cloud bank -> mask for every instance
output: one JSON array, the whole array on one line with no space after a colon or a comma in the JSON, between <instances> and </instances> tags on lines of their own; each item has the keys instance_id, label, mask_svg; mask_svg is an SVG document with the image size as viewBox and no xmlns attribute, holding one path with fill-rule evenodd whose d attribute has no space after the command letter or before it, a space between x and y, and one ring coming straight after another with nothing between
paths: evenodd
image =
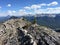
<instances>
[{"instance_id":1,"label":"cloud bank","mask_svg":"<svg viewBox=\"0 0 60 45\"><path fill-rule=\"evenodd\" d=\"M60 7L57 7L58 3L59 2L56 1L52 2L48 4L44 3L40 4L34 4L30 6L26 6L21 9L20 9L17 11L13 10L9 10L3 14L2 14L0 14L0 15L4 15L4 14L9 15L17 15L15 16L19 15L20 16L30 14L43 14L41 13L48 14L56 14L60 13ZM11 4L8 4L7 7L12 7ZM2 8L1 6L0 8ZM55 6L55 7L54 8L54 6ZM46 8L45 9L45 7L46 7Z\"/></svg>"}]
</instances>

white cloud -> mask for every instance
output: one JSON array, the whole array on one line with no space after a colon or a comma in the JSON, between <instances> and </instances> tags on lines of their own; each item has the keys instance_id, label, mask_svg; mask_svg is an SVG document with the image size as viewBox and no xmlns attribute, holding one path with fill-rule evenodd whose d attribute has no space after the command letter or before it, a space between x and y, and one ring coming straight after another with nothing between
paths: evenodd
<instances>
[{"instance_id":1,"label":"white cloud","mask_svg":"<svg viewBox=\"0 0 60 45\"><path fill-rule=\"evenodd\" d=\"M8 13L12 14L10 13L16 13L16 11L14 10L8 10Z\"/></svg>"},{"instance_id":2,"label":"white cloud","mask_svg":"<svg viewBox=\"0 0 60 45\"><path fill-rule=\"evenodd\" d=\"M32 4L31 9L35 9L40 8L42 7L39 5L33 5Z\"/></svg>"},{"instance_id":3,"label":"white cloud","mask_svg":"<svg viewBox=\"0 0 60 45\"><path fill-rule=\"evenodd\" d=\"M60 13L60 7L55 7L57 8L49 8L41 9L41 8L33 11L31 12L27 12L26 10L22 9L21 9L18 11L12 10L8 10L7 14L9 15L13 15L18 16L16 15L23 16L23 15L26 16L28 14L43 14L41 13L48 14L56 14ZM54 16L56 15L51 15ZM49 16L50 18L50 15Z\"/></svg>"},{"instance_id":4,"label":"white cloud","mask_svg":"<svg viewBox=\"0 0 60 45\"><path fill-rule=\"evenodd\" d=\"M0 10L2 8L0 5Z\"/></svg>"},{"instance_id":5,"label":"white cloud","mask_svg":"<svg viewBox=\"0 0 60 45\"><path fill-rule=\"evenodd\" d=\"M20 16L27 15L27 12L25 10L21 9L21 11L20 9L18 13Z\"/></svg>"},{"instance_id":6,"label":"white cloud","mask_svg":"<svg viewBox=\"0 0 60 45\"><path fill-rule=\"evenodd\" d=\"M16 11L14 10L11 12L16 13Z\"/></svg>"},{"instance_id":7,"label":"white cloud","mask_svg":"<svg viewBox=\"0 0 60 45\"><path fill-rule=\"evenodd\" d=\"M22 9L17 11L13 10L8 10L5 12L0 13L0 16L8 16L6 15L14 16L12 15L17 16L21 16L25 15L25 16L30 13L31 15L30 11L28 14L25 10Z\"/></svg>"},{"instance_id":8,"label":"white cloud","mask_svg":"<svg viewBox=\"0 0 60 45\"><path fill-rule=\"evenodd\" d=\"M47 4L47 6L53 6L58 5L58 2L54 1L54 2Z\"/></svg>"},{"instance_id":9,"label":"white cloud","mask_svg":"<svg viewBox=\"0 0 60 45\"><path fill-rule=\"evenodd\" d=\"M5 13L8 15L12 15L10 16L15 15L19 15L17 14L19 13L14 10L9 10Z\"/></svg>"},{"instance_id":10,"label":"white cloud","mask_svg":"<svg viewBox=\"0 0 60 45\"><path fill-rule=\"evenodd\" d=\"M7 11L8 14L12 14L12 11L10 10Z\"/></svg>"},{"instance_id":11,"label":"white cloud","mask_svg":"<svg viewBox=\"0 0 60 45\"><path fill-rule=\"evenodd\" d=\"M39 9L43 6L53 6L58 5L58 2L54 1L48 4L44 3L40 4L37 4L29 6L24 7L24 9L28 9L29 10L33 9L34 10L39 8Z\"/></svg>"},{"instance_id":12,"label":"white cloud","mask_svg":"<svg viewBox=\"0 0 60 45\"><path fill-rule=\"evenodd\" d=\"M39 5L41 6L47 6L47 4L43 3L41 4Z\"/></svg>"},{"instance_id":13,"label":"white cloud","mask_svg":"<svg viewBox=\"0 0 60 45\"><path fill-rule=\"evenodd\" d=\"M57 13L55 14L60 13L60 7L55 7L57 8L47 8L48 11L49 9L48 13Z\"/></svg>"},{"instance_id":14,"label":"white cloud","mask_svg":"<svg viewBox=\"0 0 60 45\"><path fill-rule=\"evenodd\" d=\"M55 7L57 8L52 8L40 9L33 11L37 14L41 14L42 13L47 14L45 13L50 14L56 14L60 13L60 7Z\"/></svg>"},{"instance_id":15,"label":"white cloud","mask_svg":"<svg viewBox=\"0 0 60 45\"><path fill-rule=\"evenodd\" d=\"M27 6L23 8L26 9L30 10L33 9L34 10L42 7L39 5L32 5L29 7Z\"/></svg>"},{"instance_id":16,"label":"white cloud","mask_svg":"<svg viewBox=\"0 0 60 45\"><path fill-rule=\"evenodd\" d=\"M52 8L45 8L43 9L40 7L44 6L42 7L47 6L53 6L58 5L58 2L54 1L48 4L44 3L40 4L32 5L30 7L26 6L25 9L28 9L33 11L31 12L37 14L46 13L60 13L60 7ZM32 10L32 9L33 9L34 10Z\"/></svg>"},{"instance_id":17,"label":"white cloud","mask_svg":"<svg viewBox=\"0 0 60 45\"><path fill-rule=\"evenodd\" d=\"M23 8L28 9L30 10L31 8L27 6Z\"/></svg>"},{"instance_id":18,"label":"white cloud","mask_svg":"<svg viewBox=\"0 0 60 45\"><path fill-rule=\"evenodd\" d=\"M8 7L11 7L11 4L7 4Z\"/></svg>"},{"instance_id":19,"label":"white cloud","mask_svg":"<svg viewBox=\"0 0 60 45\"><path fill-rule=\"evenodd\" d=\"M37 9L42 7L39 5L31 5L30 7L28 6L24 7L24 9L29 9L29 10L33 9Z\"/></svg>"},{"instance_id":20,"label":"white cloud","mask_svg":"<svg viewBox=\"0 0 60 45\"><path fill-rule=\"evenodd\" d=\"M46 12L46 9L39 9L34 11L36 15L37 14L41 14Z\"/></svg>"}]
</instances>

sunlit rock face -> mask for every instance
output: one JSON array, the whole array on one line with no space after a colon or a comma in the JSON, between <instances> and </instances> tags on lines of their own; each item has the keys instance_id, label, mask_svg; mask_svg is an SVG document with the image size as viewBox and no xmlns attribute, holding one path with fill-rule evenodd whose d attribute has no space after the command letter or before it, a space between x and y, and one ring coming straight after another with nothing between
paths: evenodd
<instances>
[{"instance_id":1,"label":"sunlit rock face","mask_svg":"<svg viewBox=\"0 0 60 45\"><path fill-rule=\"evenodd\" d=\"M21 19L13 19L9 20L4 23L0 25L0 45L60 45L60 33L58 33L49 28L42 26L37 25L39 24L33 24L25 20L24 21L21 17Z\"/></svg>"}]
</instances>

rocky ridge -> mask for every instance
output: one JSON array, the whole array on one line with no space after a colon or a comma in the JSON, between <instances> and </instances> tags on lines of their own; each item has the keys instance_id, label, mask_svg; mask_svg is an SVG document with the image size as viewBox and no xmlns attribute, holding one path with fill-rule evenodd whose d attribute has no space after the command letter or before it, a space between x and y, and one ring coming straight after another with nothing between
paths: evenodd
<instances>
[{"instance_id":1,"label":"rocky ridge","mask_svg":"<svg viewBox=\"0 0 60 45\"><path fill-rule=\"evenodd\" d=\"M41 26L37 24L30 24L32 23L25 20L22 18L20 19L12 19L7 21L0 25L0 45L60 45L60 33L58 33L49 28L42 26Z\"/></svg>"}]
</instances>

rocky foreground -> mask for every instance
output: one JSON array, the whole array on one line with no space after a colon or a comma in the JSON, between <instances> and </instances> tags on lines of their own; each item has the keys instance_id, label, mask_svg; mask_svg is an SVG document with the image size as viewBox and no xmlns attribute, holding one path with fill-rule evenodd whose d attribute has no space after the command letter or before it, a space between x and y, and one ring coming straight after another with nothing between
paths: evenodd
<instances>
[{"instance_id":1,"label":"rocky foreground","mask_svg":"<svg viewBox=\"0 0 60 45\"><path fill-rule=\"evenodd\" d=\"M12 19L7 21L2 24L1 23L0 30L0 45L60 45L60 33L58 33L49 28L42 26L37 25L39 24L32 24L29 22L21 18L22 19Z\"/></svg>"}]
</instances>

